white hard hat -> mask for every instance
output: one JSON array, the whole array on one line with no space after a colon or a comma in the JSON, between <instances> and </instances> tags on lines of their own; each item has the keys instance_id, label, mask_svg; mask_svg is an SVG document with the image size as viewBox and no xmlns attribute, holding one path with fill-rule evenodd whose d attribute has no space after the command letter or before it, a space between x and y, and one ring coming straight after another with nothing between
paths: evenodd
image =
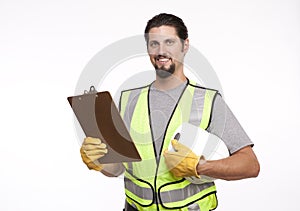
<instances>
[{"instance_id":1,"label":"white hard hat","mask_svg":"<svg viewBox=\"0 0 300 211\"><path fill-rule=\"evenodd\" d=\"M179 133L180 137L178 141L191 149L195 154L203 156L207 160L216 160L228 157L229 153L228 149L224 142L216 136L207 132L207 131L188 123L184 123L178 127L172 137ZM195 184L198 184L215 181L215 178L209 177L204 175L200 175L201 177L200 179L196 177L186 177L186 179ZM174 151L171 143L170 145L168 151Z\"/></svg>"}]
</instances>

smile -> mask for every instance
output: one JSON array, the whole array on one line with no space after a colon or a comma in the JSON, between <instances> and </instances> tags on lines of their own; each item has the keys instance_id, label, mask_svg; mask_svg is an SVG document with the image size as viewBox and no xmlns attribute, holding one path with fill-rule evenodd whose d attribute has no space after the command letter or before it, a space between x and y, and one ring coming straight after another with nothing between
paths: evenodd
<instances>
[{"instance_id":1,"label":"smile","mask_svg":"<svg viewBox=\"0 0 300 211\"><path fill-rule=\"evenodd\" d=\"M171 59L171 58L164 56L159 56L155 57L156 64L157 63L163 65L172 60Z\"/></svg>"}]
</instances>

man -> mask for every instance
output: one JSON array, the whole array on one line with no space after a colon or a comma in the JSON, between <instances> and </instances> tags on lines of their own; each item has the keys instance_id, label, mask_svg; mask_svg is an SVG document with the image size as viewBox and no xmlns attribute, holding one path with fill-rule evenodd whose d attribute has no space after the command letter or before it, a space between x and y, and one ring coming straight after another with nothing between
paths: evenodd
<instances>
[{"instance_id":1,"label":"man","mask_svg":"<svg viewBox=\"0 0 300 211\"><path fill-rule=\"evenodd\" d=\"M149 20L145 30L145 37L148 53L156 72L156 80L148 86L123 91L120 100L120 112L142 158L140 162L112 164L102 164L97 160L107 153L106 145L98 139L90 137L85 138L81 148L81 155L84 162L90 169L100 171L107 176L117 176L125 172L125 183L126 203L125 210L214 210L217 205L215 182L209 182L195 185L184 177L197 177L201 179L201 175L227 180L236 180L258 176L259 170L259 163L252 149L253 144L217 91L201 87L190 81L184 76L184 57L189 48L188 30L182 20L174 15L162 13ZM222 139L228 148L230 157L218 160L207 160L202 156L193 151L176 140L172 140L175 130L184 123L188 123L206 130ZM173 144L174 151L168 151L169 144Z\"/></svg>"}]
</instances>

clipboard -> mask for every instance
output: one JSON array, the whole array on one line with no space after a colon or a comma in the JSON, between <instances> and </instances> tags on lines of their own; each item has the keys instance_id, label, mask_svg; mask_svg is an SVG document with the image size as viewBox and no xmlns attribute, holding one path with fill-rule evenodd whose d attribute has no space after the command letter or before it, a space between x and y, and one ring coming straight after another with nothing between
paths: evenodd
<instances>
[{"instance_id":1,"label":"clipboard","mask_svg":"<svg viewBox=\"0 0 300 211\"><path fill-rule=\"evenodd\" d=\"M111 163L130 162L141 161L141 158L126 127L112 98L110 93L107 91L101 92L97 92L93 86L91 86L90 91L85 91L83 95L73 96L68 97L67 99L76 117L86 136L98 138L107 145L108 153L103 157L99 159L99 163Z\"/></svg>"}]
</instances>

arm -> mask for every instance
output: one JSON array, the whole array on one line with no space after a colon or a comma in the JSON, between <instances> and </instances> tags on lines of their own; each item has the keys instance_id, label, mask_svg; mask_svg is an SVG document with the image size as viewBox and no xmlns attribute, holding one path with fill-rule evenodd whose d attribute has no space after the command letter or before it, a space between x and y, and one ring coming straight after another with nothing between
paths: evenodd
<instances>
[{"instance_id":1,"label":"arm","mask_svg":"<svg viewBox=\"0 0 300 211\"><path fill-rule=\"evenodd\" d=\"M198 165L197 168L198 173L216 178L228 180L234 180L241 179L258 176L260 170L260 166L258 161L252 148L253 144L235 116L220 95L217 95L213 106L211 122L207 130L211 133L219 137L226 145L231 153L230 157L219 160L212 161L208 161L203 164Z\"/></svg>"},{"instance_id":2,"label":"arm","mask_svg":"<svg viewBox=\"0 0 300 211\"><path fill-rule=\"evenodd\" d=\"M98 138L89 137L85 138L82 145L80 149L81 156L83 161L87 166L90 170L100 171L100 172L106 176L111 177L116 177L120 175L124 172L125 168L122 163L102 164L99 161L100 158L106 155L107 151L107 146Z\"/></svg>"},{"instance_id":3,"label":"arm","mask_svg":"<svg viewBox=\"0 0 300 211\"><path fill-rule=\"evenodd\" d=\"M260 166L255 154L250 146L246 146L233 154L230 157L218 160L205 161L205 162L201 164L201 159L196 168L199 175L204 175L209 176L215 178L227 180L235 180L253 177L257 177L260 170Z\"/></svg>"},{"instance_id":4,"label":"arm","mask_svg":"<svg viewBox=\"0 0 300 211\"><path fill-rule=\"evenodd\" d=\"M101 171L102 174L108 177L117 177L121 175L125 170L125 168L122 163L113 163L111 164L103 164L103 169Z\"/></svg>"},{"instance_id":5,"label":"arm","mask_svg":"<svg viewBox=\"0 0 300 211\"><path fill-rule=\"evenodd\" d=\"M90 170L100 171L102 174L108 177L117 177L124 173L125 169L124 165L122 163L118 163L102 164L99 161L100 158L104 156L107 152L107 148L105 144L98 138L90 137L86 137L84 140L80 150L81 156L83 161L87 166ZM121 108L121 104L122 92L120 97L119 106L119 113Z\"/></svg>"},{"instance_id":6,"label":"arm","mask_svg":"<svg viewBox=\"0 0 300 211\"><path fill-rule=\"evenodd\" d=\"M233 180L243 179L258 176L260 169L259 163L252 149L253 144L235 117L225 103L218 97L215 102L214 110L211 123L208 129L208 131L223 140L231 154L231 156L223 159L207 161L198 156L190 149L174 139L172 143L175 152L170 152L166 150L164 153L166 165L175 176L180 177L186 177L204 175L218 179Z\"/></svg>"}]
</instances>

